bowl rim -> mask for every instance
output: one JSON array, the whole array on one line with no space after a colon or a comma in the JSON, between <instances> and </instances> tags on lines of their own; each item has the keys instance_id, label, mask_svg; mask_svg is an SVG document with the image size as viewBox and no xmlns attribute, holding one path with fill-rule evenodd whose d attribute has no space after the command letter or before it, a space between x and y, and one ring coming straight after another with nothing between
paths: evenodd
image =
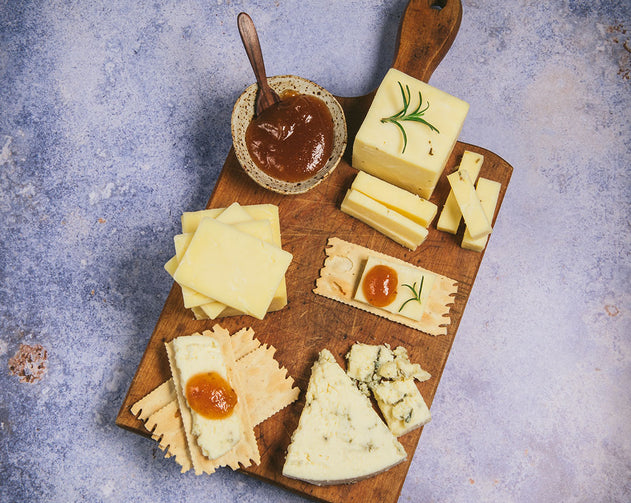
<instances>
[{"instance_id":1,"label":"bowl rim","mask_svg":"<svg viewBox=\"0 0 631 503\"><path fill-rule=\"evenodd\" d=\"M234 151L241 166L248 175L259 185L269 190L286 195L299 194L306 192L321 183L338 165L346 149L348 138L346 119L342 106L334 95L321 86L303 77L291 75L268 76L268 84L279 94L287 90L293 90L306 94L313 95L323 100L329 109L333 118L334 136L333 150L331 156L323 168L310 178L299 182L287 182L270 176L259 168L251 158L245 142L245 132L254 115L256 97L258 89L258 84L254 83L248 86L241 94L234 104L231 119L231 130Z\"/></svg>"}]
</instances>

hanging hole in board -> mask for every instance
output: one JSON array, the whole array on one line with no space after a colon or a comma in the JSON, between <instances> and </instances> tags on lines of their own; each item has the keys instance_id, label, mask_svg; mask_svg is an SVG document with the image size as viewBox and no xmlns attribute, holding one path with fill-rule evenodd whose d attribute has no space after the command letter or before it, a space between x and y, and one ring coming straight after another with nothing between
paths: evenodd
<instances>
[{"instance_id":1,"label":"hanging hole in board","mask_svg":"<svg viewBox=\"0 0 631 503\"><path fill-rule=\"evenodd\" d=\"M441 10L446 6L447 2L447 0L431 0L431 5L429 6L433 9L437 10Z\"/></svg>"}]
</instances>

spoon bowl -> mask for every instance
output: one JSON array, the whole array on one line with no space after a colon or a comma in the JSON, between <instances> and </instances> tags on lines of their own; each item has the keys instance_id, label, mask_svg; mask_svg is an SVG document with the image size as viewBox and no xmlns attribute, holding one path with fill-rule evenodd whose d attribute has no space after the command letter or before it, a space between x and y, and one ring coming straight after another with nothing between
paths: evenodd
<instances>
[{"instance_id":1,"label":"spoon bowl","mask_svg":"<svg viewBox=\"0 0 631 503\"><path fill-rule=\"evenodd\" d=\"M278 94L268 85L260 43L256 29L250 16L246 12L241 12L238 16L237 23L241 39L245 49L259 87L256 103L256 115L258 116L265 109L280 101Z\"/></svg>"},{"instance_id":2,"label":"spoon bowl","mask_svg":"<svg viewBox=\"0 0 631 503\"><path fill-rule=\"evenodd\" d=\"M233 109L231 121L231 130L236 157L247 174L259 185L269 190L286 195L303 193L318 185L323 180L336 168L345 150L347 143L347 130L345 116L341 106L334 96L320 86L304 78L290 75L269 77L269 84L273 91L281 96L285 92L291 92L315 96L325 103L331 114L333 121L333 149L331 155L324 166L315 174L306 180L298 182L289 182L277 179L267 174L258 167L250 155L246 141L246 131L255 114L255 110L257 99L257 84L250 85L237 100Z\"/></svg>"}]
</instances>

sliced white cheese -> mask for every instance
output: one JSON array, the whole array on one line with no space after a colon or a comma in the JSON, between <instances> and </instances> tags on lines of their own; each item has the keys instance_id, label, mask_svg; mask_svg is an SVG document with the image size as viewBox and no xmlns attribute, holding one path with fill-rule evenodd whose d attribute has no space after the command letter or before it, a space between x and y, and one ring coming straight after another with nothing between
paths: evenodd
<instances>
[{"instance_id":1,"label":"sliced white cheese","mask_svg":"<svg viewBox=\"0 0 631 503\"><path fill-rule=\"evenodd\" d=\"M395 69L390 69L385 76L376 93L372 103L354 141L352 156L352 166L428 199L431 195L451 153L459 135L469 108L467 103L421 81ZM413 112L419 105L419 92L422 96L421 109L427 108L422 117L439 131L437 131L420 122L408 121L400 122L401 127L405 128L407 139L405 146L403 134L396 124L381 120L401 112L404 104L399 82L410 101L407 113Z\"/></svg>"},{"instance_id":2,"label":"sliced white cheese","mask_svg":"<svg viewBox=\"0 0 631 503\"><path fill-rule=\"evenodd\" d=\"M415 194L382 180L363 171L359 171L352 184L351 188L362 193L422 226L427 228L435 216L437 211L437 206L433 203L422 198Z\"/></svg>"},{"instance_id":3,"label":"sliced white cheese","mask_svg":"<svg viewBox=\"0 0 631 503\"><path fill-rule=\"evenodd\" d=\"M387 207L379 202L354 189L349 189L342 203L341 210L363 222L407 248L414 250L425 240L428 234L427 229L408 218Z\"/></svg>"},{"instance_id":4,"label":"sliced white cheese","mask_svg":"<svg viewBox=\"0 0 631 503\"><path fill-rule=\"evenodd\" d=\"M438 220L437 225L438 230L455 234L457 233L462 217L462 215L452 189L450 191L447 198ZM458 170L467 171L472 182L475 182L478 176L484 160L484 155L468 151L464 151Z\"/></svg>"},{"instance_id":5,"label":"sliced white cheese","mask_svg":"<svg viewBox=\"0 0 631 503\"><path fill-rule=\"evenodd\" d=\"M180 377L182 395L186 398L186 384L189 379L200 373L216 372L229 383L226 367L221 349L218 343L211 337L201 335L180 336L173 340L174 357ZM210 419L203 416L191 408L192 424L192 432L204 455L210 459L216 459L230 450L241 438L240 430L241 426L239 417L236 413L221 419Z\"/></svg>"},{"instance_id":6,"label":"sliced white cheese","mask_svg":"<svg viewBox=\"0 0 631 503\"><path fill-rule=\"evenodd\" d=\"M329 351L324 348L313 366L305 399L305 406L302 412L297 429L293 433L282 472L284 476L319 485L350 483L380 473L405 460L406 452L372 407L368 398L357 389Z\"/></svg>"},{"instance_id":7,"label":"sliced white cheese","mask_svg":"<svg viewBox=\"0 0 631 503\"><path fill-rule=\"evenodd\" d=\"M472 238L475 239L490 234L492 228L486 216L469 175L466 171L457 171L447 176L466 225L469 229Z\"/></svg>"},{"instance_id":8,"label":"sliced white cheese","mask_svg":"<svg viewBox=\"0 0 631 503\"><path fill-rule=\"evenodd\" d=\"M492 222L499 197L501 186L499 182L492 181L484 178L480 178L477 183L476 192L480 200L482 207L489 222ZM475 251L482 251L485 247L488 240L488 236L483 236L477 239L472 238L468 228L466 227L461 246L464 248Z\"/></svg>"},{"instance_id":9,"label":"sliced white cheese","mask_svg":"<svg viewBox=\"0 0 631 503\"><path fill-rule=\"evenodd\" d=\"M432 286L435 280L435 275L429 272L424 272L414 267L389 261L383 258L369 257L365 265L362 275L355 292L354 299L370 305L363 290L364 281L368 272L375 266L384 265L396 271L398 282L394 299L389 305L379 308L392 313L399 314L416 321L421 319L425 310Z\"/></svg>"}]
</instances>

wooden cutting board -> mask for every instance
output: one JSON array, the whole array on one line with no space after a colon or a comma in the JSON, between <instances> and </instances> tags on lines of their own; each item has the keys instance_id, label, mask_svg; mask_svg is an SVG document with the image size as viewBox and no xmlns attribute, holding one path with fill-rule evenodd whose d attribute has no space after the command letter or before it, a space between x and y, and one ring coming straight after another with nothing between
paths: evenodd
<instances>
[{"instance_id":1,"label":"wooden cutting board","mask_svg":"<svg viewBox=\"0 0 631 503\"><path fill-rule=\"evenodd\" d=\"M218 322L232 333L243 327L251 326L260 340L277 348L276 358L288 371L302 391L298 401L258 426L256 432L262 464L243 470L247 473L317 500L343 503L373 501L388 503L397 501L421 433L419 429L400 438L408 454L407 461L380 475L351 485L319 487L282 477L281 472L286 450L302 410L311 367L321 349L328 348L345 369L343 357L354 342L406 346L413 362L418 362L433 375L431 379L419 385L426 402L431 405L459 324L484 253L470 252L459 247L463 232L462 225L457 236L437 231L434 223L425 242L412 253L338 209L356 173L350 165L352 142L372 100L372 94L355 98L338 98L346 112L349 134L349 145L344 159L333 173L315 189L299 196L284 196L261 189L242 170L231 149L207 207L224 207L236 201L242 204L272 203L279 206L283 246L294 257L286 275L289 303L283 310L268 314L263 321L244 316L222 319ZM458 280L458 292L450 312L451 321L447 335L433 337L340 303L316 295L312 291L325 259L325 248L328 238L333 236L374 249ZM432 8L432 0L412 0L406 9L400 28L394 67L426 82L453 42L460 24L462 9L460 2L455 0L433 1L444 8ZM117 425L143 435L149 435L142 423L131 414L130 406L171 376L163 343L179 336L209 329L218 321L195 321L183 306L180 288L174 283L116 420ZM445 176L456 168L465 149L485 155L481 176L500 182L502 186L496 218L512 173L512 167L498 156L482 148L458 142L431 200L441 208L450 189ZM441 428L440 422L432 422L430 428Z\"/></svg>"}]
</instances>

